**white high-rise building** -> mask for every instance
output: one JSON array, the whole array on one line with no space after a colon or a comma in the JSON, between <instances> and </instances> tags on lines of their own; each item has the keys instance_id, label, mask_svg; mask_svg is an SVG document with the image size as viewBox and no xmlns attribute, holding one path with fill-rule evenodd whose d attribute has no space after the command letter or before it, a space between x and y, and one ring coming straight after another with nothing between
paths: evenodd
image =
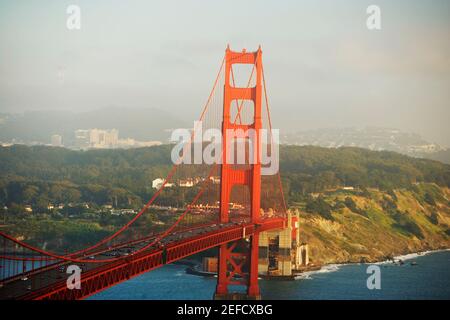
<instances>
[{"instance_id":1,"label":"white high-rise building","mask_svg":"<svg viewBox=\"0 0 450 320\"><path fill-rule=\"evenodd\" d=\"M56 147L60 147L63 146L62 141L62 136L57 134L55 134L51 136L51 145Z\"/></svg>"},{"instance_id":2,"label":"white high-rise building","mask_svg":"<svg viewBox=\"0 0 450 320\"><path fill-rule=\"evenodd\" d=\"M119 139L119 131L116 129L102 129L94 128L92 129L80 129L75 131L75 146L80 149L97 148L129 148L148 147L160 145L163 143L159 141L138 141L132 138Z\"/></svg>"},{"instance_id":3,"label":"white high-rise building","mask_svg":"<svg viewBox=\"0 0 450 320\"><path fill-rule=\"evenodd\" d=\"M119 141L118 136L119 138L119 133L117 129L106 130L94 128L95 129L81 130L76 130L75 133L76 146L80 148L113 148L118 146Z\"/></svg>"},{"instance_id":4,"label":"white high-rise building","mask_svg":"<svg viewBox=\"0 0 450 320\"><path fill-rule=\"evenodd\" d=\"M90 130L76 130L75 133L75 143L76 147L81 148L88 148L90 143Z\"/></svg>"},{"instance_id":5,"label":"white high-rise building","mask_svg":"<svg viewBox=\"0 0 450 320\"><path fill-rule=\"evenodd\" d=\"M119 133L117 129L112 129L108 131L107 131L104 138L105 144L111 146L116 146L118 143L119 137Z\"/></svg>"}]
</instances>

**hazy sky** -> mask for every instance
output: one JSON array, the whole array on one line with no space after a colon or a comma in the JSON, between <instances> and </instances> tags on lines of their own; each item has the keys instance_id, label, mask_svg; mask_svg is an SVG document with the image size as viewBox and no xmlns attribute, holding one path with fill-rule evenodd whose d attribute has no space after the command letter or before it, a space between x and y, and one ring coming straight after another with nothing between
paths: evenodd
<instances>
[{"instance_id":1,"label":"hazy sky","mask_svg":"<svg viewBox=\"0 0 450 320\"><path fill-rule=\"evenodd\" d=\"M450 147L450 1L384 1L378 0L330 1L228 1L177 1L99 0L73 1L27 0L0 0L0 111L17 112L34 109L55 109L86 110L108 106L141 107L155 107L169 110L185 119L196 118L207 96L228 42L235 51L244 48L254 51L260 43L263 48L263 57L275 126L293 130L340 126L388 126L419 133L431 140ZM366 27L366 9L371 3L381 7L382 30L370 32ZM66 28L67 5L78 4L81 9L81 30L71 31Z\"/></svg>"}]
</instances>

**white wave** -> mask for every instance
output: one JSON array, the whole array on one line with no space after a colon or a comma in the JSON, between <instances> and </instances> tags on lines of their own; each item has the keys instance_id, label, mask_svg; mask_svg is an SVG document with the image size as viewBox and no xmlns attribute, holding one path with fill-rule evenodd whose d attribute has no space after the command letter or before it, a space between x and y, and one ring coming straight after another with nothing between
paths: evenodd
<instances>
[{"instance_id":1,"label":"white wave","mask_svg":"<svg viewBox=\"0 0 450 320\"><path fill-rule=\"evenodd\" d=\"M386 261L381 261L373 263L369 263L371 264L378 265L382 265L390 263L392 263L392 260L384 260Z\"/></svg>"},{"instance_id":2,"label":"white wave","mask_svg":"<svg viewBox=\"0 0 450 320\"><path fill-rule=\"evenodd\" d=\"M311 276L315 274L334 272L339 270L341 266L350 265L352 264L328 264L330 265L325 265L321 267L321 269L313 271L309 271L298 274L295 278L296 280L305 279L313 279ZM393 261L397 262L400 260L404 261L414 259L421 256L427 255L433 253L445 251L450 251L450 247L449 249L442 249L425 251L416 253L412 253L404 255L395 256ZM392 263L392 259L373 263L366 263L369 264L379 264L377 265ZM360 263L351 263L354 264L362 264Z\"/></svg>"},{"instance_id":3,"label":"white wave","mask_svg":"<svg viewBox=\"0 0 450 320\"><path fill-rule=\"evenodd\" d=\"M310 275L310 272L304 272L294 277L295 280L308 280L312 279Z\"/></svg>"},{"instance_id":4,"label":"white wave","mask_svg":"<svg viewBox=\"0 0 450 320\"><path fill-rule=\"evenodd\" d=\"M411 254L402 255L394 257L394 260L402 260L402 261L414 259L422 255L424 255L425 254L413 253L409 253Z\"/></svg>"},{"instance_id":5,"label":"white wave","mask_svg":"<svg viewBox=\"0 0 450 320\"><path fill-rule=\"evenodd\" d=\"M341 265L337 264L329 264L331 265L326 265L322 267L318 270L310 271L303 272L299 274L295 277L296 280L303 279L313 279L311 276L315 274L328 273L338 271Z\"/></svg>"},{"instance_id":6,"label":"white wave","mask_svg":"<svg viewBox=\"0 0 450 320\"><path fill-rule=\"evenodd\" d=\"M450 249L444 249L440 250L432 250L415 253L405 254L407 255L402 255L394 257L394 260L400 260L404 261L405 260L409 260L414 259L418 257L427 255L431 253L434 253L444 251L449 251Z\"/></svg>"},{"instance_id":7,"label":"white wave","mask_svg":"<svg viewBox=\"0 0 450 320\"><path fill-rule=\"evenodd\" d=\"M399 262L400 260L404 261L414 259L423 256L433 253L444 251L450 251L450 249L440 249L438 250L432 250L414 253L404 254L406 255L401 255L393 257L394 262ZM393 262L392 260L387 260L378 262L373 263L369 263L372 264L381 265L385 264L389 264Z\"/></svg>"}]
</instances>

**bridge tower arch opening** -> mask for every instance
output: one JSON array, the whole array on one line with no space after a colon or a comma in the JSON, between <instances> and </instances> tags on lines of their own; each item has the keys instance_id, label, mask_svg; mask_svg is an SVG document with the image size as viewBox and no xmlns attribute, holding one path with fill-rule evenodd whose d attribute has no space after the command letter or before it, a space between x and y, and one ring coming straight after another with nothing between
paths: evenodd
<instances>
[{"instance_id":1,"label":"bridge tower arch opening","mask_svg":"<svg viewBox=\"0 0 450 320\"><path fill-rule=\"evenodd\" d=\"M243 185L248 187L250 195L250 223L257 225L260 219L261 201L261 158L262 100L262 52L261 48L254 52L234 52L227 47L225 55L225 72L222 127L222 144L223 148L222 157L220 193L220 223L226 223L230 222L230 199L233 186ZM247 237L243 233L243 239L232 243L221 245L219 249L218 280L215 295L215 299L233 299L237 298L260 299L260 292L258 282L258 254L259 232L254 232L252 236ZM240 167L229 163L228 159L233 158L229 156L231 142L229 132L239 131L245 133L243 138L248 138L249 131L253 134L252 138L253 143L252 150L254 159L250 165ZM252 65L256 74L256 80L254 86L245 88L232 86L230 79L232 75L232 68L234 64L243 64ZM232 103L237 100L249 100L253 102L253 120L245 123L236 123L231 117ZM230 291L229 285L242 284L246 289L246 294L238 296Z\"/></svg>"}]
</instances>

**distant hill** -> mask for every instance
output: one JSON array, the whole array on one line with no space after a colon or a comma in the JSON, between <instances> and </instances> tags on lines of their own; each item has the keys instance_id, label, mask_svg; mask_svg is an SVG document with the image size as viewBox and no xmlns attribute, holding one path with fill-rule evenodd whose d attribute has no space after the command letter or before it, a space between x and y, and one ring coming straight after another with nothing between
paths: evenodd
<instances>
[{"instance_id":1,"label":"distant hill","mask_svg":"<svg viewBox=\"0 0 450 320\"><path fill-rule=\"evenodd\" d=\"M426 158L435 160L448 164L450 164L450 149L445 149L447 150L443 150L424 156Z\"/></svg>"},{"instance_id":2,"label":"distant hill","mask_svg":"<svg viewBox=\"0 0 450 320\"><path fill-rule=\"evenodd\" d=\"M320 193L311 198L293 205L300 208L300 241L309 243L311 262L320 264L329 263L368 262L384 261L399 255L430 250L450 248L450 188L441 188L433 184L421 183L410 189L400 188L388 192L375 189L368 189L364 193L340 190Z\"/></svg>"},{"instance_id":3,"label":"distant hill","mask_svg":"<svg viewBox=\"0 0 450 320\"><path fill-rule=\"evenodd\" d=\"M152 180L166 175L172 164L170 159L171 145L166 145L128 150L104 150L76 151L60 148L39 146L29 147L21 145L16 145L9 147L0 147L0 189L5 188L4 193L0 193L0 202L10 203L14 195L14 202L24 201L24 190L31 185L36 187L32 197L26 201L35 201L43 197L60 202L63 199L52 199L47 190L55 183L62 189L77 189L81 195L89 195L86 199L80 198L84 201L93 201L86 189L94 184L105 189L122 188L135 197L145 199L148 195L147 190ZM375 188L386 190L409 187L421 182L434 183L442 187L450 187L450 166L436 161L413 158L393 152L379 152L347 147L335 149L317 147L281 146L280 153L280 161L281 175L284 186L286 199L290 202L302 200L307 194L345 186L351 186L357 188ZM2 199L2 194L8 197ZM101 198L100 202L108 200ZM72 183L69 187L66 182Z\"/></svg>"},{"instance_id":4,"label":"distant hill","mask_svg":"<svg viewBox=\"0 0 450 320\"><path fill-rule=\"evenodd\" d=\"M342 147L343 146L358 147L376 151L392 151L397 152L411 156L428 158L433 159L434 154L446 150L437 144L425 140L419 135L415 133L404 132L398 129L378 127L368 127L362 128L349 127L345 128L326 128L293 132L285 134L281 137L281 142L286 144L303 146L310 145L332 148Z\"/></svg>"},{"instance_id":5,"label":"distant hill","mask_svg":"<svg viewBox=\"0 0 450 320\"><path fill-rule=\"evenodd\" d=\"M300 197L311 192L320 192L324 190L341 186L350 186L364 188L378 188L384 190L408 187L420 182L426 182L435 183L444 187L450 187L450 165L431 160L409 157L395 152L385 151L372 151L365 149L352 147L330 148L307 146L281 146L280 152L281 174L288 189L287 196L292 197Z\"/></svg>"},{"instance_id":6,"label":"distant hill","mask_svg":"<svg viewBox=\"0 0 450 320\"><path fill-rule=\"evenodd\" d=\"M310 244L312 262L319 263L373 261L382 260L394 255L425 250L450 247L450 166L436 161L413 158L393 152L380 152L348 147L335 149L318 147L280 146L281 176L286 199L290 208L300 210L300 240ZM54 147L14 145L10 147L0 147L0 210L7 204L9 214L17 215L19 219L29 219L30 223L11 223L6 227L9 233L17 235L27 235L29 241L42 245L43 233L57 235L55 239L65 238L64 242L73 244L80 239L99 239L109 232L109 225L104 223L105 215L96 216L88 212L80 213L75 218L44 214L21 215L24 203L32 205L35 213L46 212L48 203L88 203L91 210L102 205L114 203L120 207L140 208L155 192L151 185L152 178L165 177L171 166L170 157L171 145L125 150L102 150L76 151ZM163 205L182 206L196 194L196 187L186 193L178 188L171 188L166 195L166 189L158 199ZM265 196L272 194L266 190ZM123 224L121 219L116 226Z\"/></svg>"},{"instance_id":7,"label":"distant hill","mask_svg":"<svg viewBox=\"0 0 450 320\"><path fill-rule=\"evenodd\" d=\"M0 124L0 141L19 141L27 143L36 142L49 143L51 135L55 134L59 134L63 136L64 145L70 144L74 138L74 131L78 129L87 129L91 128L108 129L119 129L119 138L132 138L143 141L156 140L167 142L170 135L169 129L184 127L192 127L192 125L163 110L155 108L130 108L110 107L92 111L76 113L68 111L31 111L20 114L2 114Z\"/></svg>"}]
</instances>

